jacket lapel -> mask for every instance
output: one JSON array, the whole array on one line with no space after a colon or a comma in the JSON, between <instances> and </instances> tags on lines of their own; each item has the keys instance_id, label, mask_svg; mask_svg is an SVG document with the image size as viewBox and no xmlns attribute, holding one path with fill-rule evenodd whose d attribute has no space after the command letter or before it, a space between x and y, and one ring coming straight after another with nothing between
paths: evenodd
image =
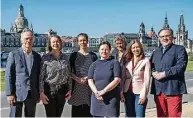
<instances>
[{"instance_id":1,"label":"jacket lapel","mask_svg":"<svg viewBox=\"0 0 193 118\"><path fill-rule=\"evenodd\" d=\"M129 61L129 62L126 67L129 71L129 72L132 76L132 67L131 69L132 65L132 61Z\"/></svg>"},{"instance_id":2,"label":"jacket lapel","mask_svg":"<svg viewBox=\"0 0 193 118\"><path fill-rule=\"evenodd\" d=\"M30 76L31 74L33 69L35 65L35 55L33 50L32 52L32 62Z\"/></svg>"},{"instance_id":3,"label":"jacket lapel","mask_svg":"<svg viewBox=\"0 0 193 118\"><path fill-rule=\"evenodd\" d=\"M139 61L135 67L133 71L133 73L137 70L143 61L143 59Z\"/></svg>"},{"instance_id":4,"label":"jacket lapel","mask_svg":"<svg viewBox=\"0 0 193 118\"><path fill-rule=\"evenodd\" d=\"M127 70L128 69L132 77L133 75L137 69L138 69L144 66L144 64L149 60L145 58L141 60L140 60L135 67L133 71L132 70L132 62L131 60L127 66Z\"/></svg>"},{"instance_id":5,"label":"jacket lapel","mask_svg":"<svg viewBox=\"0 0 193 118\"><path fill-rule=\"evenodd\" d=\"M29 75L29 73L27 67L24 53L22 48L19 48L19 54L21 58L21 63L24 65L26 73Z\"/></svg>"}]
</instances>

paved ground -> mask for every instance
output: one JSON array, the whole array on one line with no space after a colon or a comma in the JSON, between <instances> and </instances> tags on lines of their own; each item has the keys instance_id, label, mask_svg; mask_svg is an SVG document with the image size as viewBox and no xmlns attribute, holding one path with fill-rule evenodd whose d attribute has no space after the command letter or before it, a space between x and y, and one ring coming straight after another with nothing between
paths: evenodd
<instances>
[{"instance_id":1,"label":"paved ground","mask_svg":"<svg viewBox=\"0 0 193 118\"><path fill-rule=\"evenodd\" d=\"M189 103L185 103L183 104L182 113L182 117L193 117L193 102ZM152 108L154 109L146 109L146 117L157 117L156 110L156 108ZM120 117L125 117L125 113L121 113Z\"/></svg>"},{"instance_id":2,"label":"paved ground","mask_svg":"<svg viewBox=\"0 0 193 118\"><path fill-rule=\"evenodd\" d=\"M182 109L182 117L193 117L193 102L189 103L184 103ZM152 109L147 109L146 114L147 117L156 117L157 116L156 112L156 108Z\"/></svg>"},{"instance_id":3,"label":"paved ground","mask_svg":"<svg viewBox=\"0 0 193 118\"><path fill-rule=\"evenodd\" d=\"M183 96L183 117L193 117L193 74L192 72L188 72L187 74L186 72L186 83L188 91L189 94ZM8 117L9 111L9 105L7 103L6 99L5 92L0 92L1 100L0 117ZM149 98L146 112L146 116L149 117L156 117L156 112L154 100L152 95L149 95L148 100ZM37 106L36 115L38 117L45 117L45 112L44 108L42 104L38 104ZM71 106L67 104L66 104L63 112L62 117L70 117ZM125 105L121 104L121 116L124 116L124 106Z\"/></svg>"}]
</instances>

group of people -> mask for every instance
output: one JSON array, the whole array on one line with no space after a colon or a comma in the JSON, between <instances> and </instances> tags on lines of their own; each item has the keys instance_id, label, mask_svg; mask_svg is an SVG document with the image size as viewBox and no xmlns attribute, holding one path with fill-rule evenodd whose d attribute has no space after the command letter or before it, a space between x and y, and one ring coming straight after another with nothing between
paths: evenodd
<instances>
[{"instance_id":1,"label":"group of people","mask_svg":"<svg viewBox=\"0 0 193 118\"><path fill-rule=\"evenodd\" d=\"M120 101L125 104L126 117L145 117L145 112L148 100L148 96L150 85L150 81L152 81L151 89L151 93L154 94L154 99L156 104L158 117L180 117L182 112L182 95L187 93L184 74L188 62L188 58L185 47L173 44L173 29L161 29L158 34L160 43L162 44L159 48L154 51L150 59L146 58L143 48L143 44L138 39L132 40L128 46L123 36L117 36L115 40L115 49L111 52L111 45L107 40L99 44L99 60L95 53L89 51L87 46L88 42L88 35L84 33L80 33L77 37L77 39L80 50L71 54L69 58L61 51L62 47L62 39L57 35L51 35L48 41L48 52L41 57L39 54L32 50L33 42L33 32L25 28L21 34L21 39L22 47L9 53L7 64L5 77L6 81L6 93L8 102L10 105L10 117L21 117L23 104L26 117L35 117L36 105L41 100L45 108L47 118L48 117L61 117L66 100L72 106L71 113L71 117L119 117L120 113Z\"/></svg>"}]
</instances>

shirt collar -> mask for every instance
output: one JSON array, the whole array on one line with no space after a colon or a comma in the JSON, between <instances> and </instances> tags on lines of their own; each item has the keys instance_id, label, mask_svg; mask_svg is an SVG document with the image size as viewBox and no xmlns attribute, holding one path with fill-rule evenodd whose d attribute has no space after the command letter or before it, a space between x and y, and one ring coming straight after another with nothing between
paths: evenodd
<instances>
[{"instance_id":1,"label":"shirt collar","mask_svg":"<svg viewBox=\"0 0 193 118\"><path fill-rule=\"evenodd\" d=\"M162 44L162 49L166 48L164 49L166 49L172 46L173 44L172 42L172 44L164 46Z\"/></svg>"}]
</instances>

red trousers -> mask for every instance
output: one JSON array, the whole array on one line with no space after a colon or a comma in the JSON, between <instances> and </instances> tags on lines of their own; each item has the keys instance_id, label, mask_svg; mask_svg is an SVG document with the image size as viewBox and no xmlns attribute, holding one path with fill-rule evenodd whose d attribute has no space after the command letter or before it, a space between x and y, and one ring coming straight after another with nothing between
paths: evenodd
<instances>
[{"instance_id":1,"label":"red trousers","mask_svg":"<svg viewBox=\"0 0 193 118\"><path fill-rule=\"evenodd\" d=\"M182 95L166 95L162 93L159 95L155 95L154 97L157 109L157 117L181 117L182 111Z\"/></svg>"}]
</instances>

